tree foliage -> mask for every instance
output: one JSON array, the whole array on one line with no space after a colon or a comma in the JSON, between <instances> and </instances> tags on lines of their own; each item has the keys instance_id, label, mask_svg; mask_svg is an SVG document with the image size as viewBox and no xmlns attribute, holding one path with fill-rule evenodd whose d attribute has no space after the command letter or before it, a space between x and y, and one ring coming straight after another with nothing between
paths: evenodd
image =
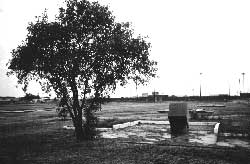
<instances>
[{"instance_id":1,"label":"tree foliage","mask_svg":"<svg viewBox=\"0 0 250 164\"><path fill-rule=\"evenodd\" d=\"M38 95L34 95L30 93L26 93L24 97L22 97L22 100L29 101L33 100L34 99L40 99L40 96Z\"/></svg>"},{"instance_id":2,"label":"tree foliage","mask_svg":"<svg viewBox=\"0 0 250 164\"><path fill-rule=\"evenodd\" d=\"M30 23L27 28L28 34L25 40L17 48L12 51L12 58L9 62L9 75L14 74L18 77L20 84L24 84L24 90L30 80L37 80L41 85L43 90L47 92L54 90L58 96L62 98L63 105L67 107L76 130L76 135L77 139L86 138L92 138L95 134L94 128L97 120L93 113L100 108L100 99L107 96L115 90L117 85L125 85L130 79L143 84L156 74L156 62L149 59L150 45L143 36L135 36L129 23L117 23L112 13L107 6L103 6L96 2L91 2L84 0L67 0L64 7L59 8L59 12L54 21L49 21L46 11L33 23ZM82 116L86 117L83 123Z\"/></svg>"}]
</instances>

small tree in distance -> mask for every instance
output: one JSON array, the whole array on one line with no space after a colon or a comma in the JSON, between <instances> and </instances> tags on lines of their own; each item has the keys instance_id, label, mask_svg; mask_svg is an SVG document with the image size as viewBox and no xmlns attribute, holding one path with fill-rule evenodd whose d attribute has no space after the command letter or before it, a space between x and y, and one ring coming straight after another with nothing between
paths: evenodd
<instances>
[{"instance_id":1,"label":"small tree in distance","mask_svg":"<svg viewBox=\"0 0 250 164\"><path fill-rule=\"evenodd\" d=\"M9 70L8 75L16 75L18 79L18 83L23 84L25 89L30 80L34 80L39 81L44 91L48 92L53 89L66 107L72 119L73 124L75 128L75 132L77 140L92 139L95 135L95 128L98 120L94 114L99 109L102 98L107 97L110 93L116 89L117 84L123 86L130 80L136 80L137 83L143 84L156 75L156 62L149 59L149 54L150 44L146 42L145 38L141 36L135 37L129 23L116 23L111 11L110 12L107 6L102 6L96 2L90 2L86 0L66 0L66 7L59 8L59 15L55 17L55 21L49 22L47 15L45 10L42 16L38 17L35 23L30 23L27 28L28 34L25 40L17 48L12 51L12 58L9 62ZM82 116L86 117L83 122Z\"/></svg>"},{"instance_id":2,"label":"small tree in distance","mask_svg":"<svg viewBox=\"0 0 250 164\"><path fill-rule=\"evenodd\" d=\"M23 100L30 101L34 99L40 99L40 96L38 95L34 95L30 93L26 93L24 97L22 97Z\"/></svg>"}]
</instances>

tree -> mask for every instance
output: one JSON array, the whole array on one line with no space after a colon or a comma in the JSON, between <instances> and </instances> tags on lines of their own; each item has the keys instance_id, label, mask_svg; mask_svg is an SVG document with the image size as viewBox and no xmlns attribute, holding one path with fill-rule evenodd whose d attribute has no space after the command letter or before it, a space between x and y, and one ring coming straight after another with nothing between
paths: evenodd
<instances>
[{"instance_id":1,"label":"tree","mask_svg":"<svg viewBox=\"0 0 250 164\"><path fill-rule=\"evenodd\" d=\"M90 139L95 136L95 127L97 123L95 112L100 109L100 103L103 98L108 96L119 85L123 86L130 80L135 80L139 83L143 84L156 75L156 62L149 59L150 44L147 42L145 37L139 36L135 37L133 31L129 23L117 23L112 13L107 6L102 6L96 2L90 2L86 0L76 1L78 0L67 0L65 7L59 8L59 12L54 21L49 21L46 11L33 23L29 23L27 28L28 32L26 39L17 48L12 51L12 58L9 62L9 70L8 75L16 75L18 79L18 83L24 85L25 89L31 79L40 82L43 90L47 92L54 90L63 103L67 108L75 128L75 132L77 140ZM85 120L81 119L84 115Z\"/></svg>"},{"instance_id":2,"label":"tree","mask_svg":"<svg viewBox=\"0 0 250 164\"><path fill-rule=\"evenodd\" d=\"M30 101L34 99L40 99L40 97L38 94L37 96L30 93L26 93L24 97L23 96L22 100Z\"/></svg>"}]
</instances>

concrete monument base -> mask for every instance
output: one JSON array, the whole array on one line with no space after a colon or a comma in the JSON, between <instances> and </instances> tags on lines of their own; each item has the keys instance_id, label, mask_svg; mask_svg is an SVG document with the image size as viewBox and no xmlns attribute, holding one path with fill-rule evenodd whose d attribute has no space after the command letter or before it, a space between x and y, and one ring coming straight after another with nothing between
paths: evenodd
<instances>
[{"instance_id":1,"label":"concrete monument base","mask_svg":"<svg viewBox=\"0 0 250 164\"><path fill-rule=\"evenodd\" d=\"M171 134L175 135L184 134L188 132L188 127L189 129L187 118L182 116L169 116L170 128Z\"/></svg>"}]
</instances>

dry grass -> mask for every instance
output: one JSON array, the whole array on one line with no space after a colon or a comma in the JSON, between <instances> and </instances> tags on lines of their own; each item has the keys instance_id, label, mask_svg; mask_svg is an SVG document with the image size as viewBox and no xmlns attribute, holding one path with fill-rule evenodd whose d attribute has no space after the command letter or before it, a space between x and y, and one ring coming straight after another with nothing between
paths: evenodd
<instances>
[{"instance_id":1,"label":"dry grass","mask_svg":"<svg viewBox=\"0 0 250 164\"><path fill-rule=\"evenodd\" d=\"M17 136L5 138L1 138L0 147L0 163L75 163L99 163L97 164L106 163L126 163L124 164L135 163L139 164L146 163L152 163L156 164L165 163L188 163L192 164L201 163L220 163L224 164L237 163L241 164L249 162L249 151L242 149L221 149L181 146L169 146L172 144L151 145L127 143L122 141L121 139L112 140L102 139L98 139L94 141L88 141L77 143L72 135L72 131L59 130L57 131L43 133Z\"/></svg>"},{"instance_id":2,"label":"dry grass","mask_svg":"<svg viewBox=\"0 0 250 164\"><path fill-rule=\"evenodd\" d=\"M161 164L165 163L170 164L179 163L183 164L187 163L191 164L206 163L219 163L223 164L236 163L243 164L249 162L250 153L248 149L238 148L215 148L197 147L187 144L173 146L173 143L167 142L151 145L143 144L136 144L133 140L129 141L121 139L103 139L99 138L94 141L76 142L73 131L69 130L63 130L62 126L70 123L70 120L62 121L56 117L55 111L32 112L23 114L1 114L0 119L0 164L21 163L66 163L98 163L122 163L126 164L133 163L139 164L146 163ZM167 108L168 103L161 103L157 104L149 103L120 103L111 103L103 106L103 110L97 114L101 117L99 127L109 127L116 123L120 123L136 119L142 119L163 120L167 117L158 113L157 110L162 110ZM217 113L228 113L233 114L237 111L248 113L250 109L241 104L233 105L218 109ZM49 107L53 109L52 105L43 104L38 106L26 105L22 105L21 108L44 109ZM0 106L0 110L5 108ZM14 109L18 109L17 105Z\"/></svg>"}]
</instances>

